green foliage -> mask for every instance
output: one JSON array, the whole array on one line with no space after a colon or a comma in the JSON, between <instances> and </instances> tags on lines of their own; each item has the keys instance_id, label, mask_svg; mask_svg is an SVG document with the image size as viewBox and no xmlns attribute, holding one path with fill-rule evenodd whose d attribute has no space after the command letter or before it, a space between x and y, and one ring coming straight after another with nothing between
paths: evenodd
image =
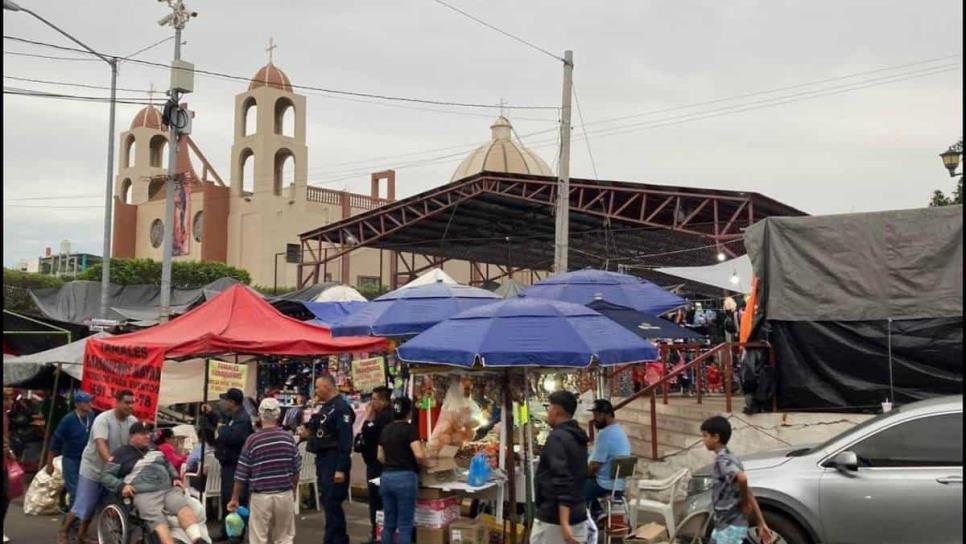
<instances>
[{"instance_id":1,"label":"green foliage","mask_svg":"<svg viewBox=\"0 0 966 544\"><path fill-rule=\"evenodd\" d=\"M292 287L284 287L282 286L278 287L277 292L275 290L273 286L266 286L256 285L251 287L256 291L264 295L280 295L296 291L296 288Z\"/></svg>"},{"instance_id":2,"label":"green foliage","mask_svg":"<svg viewBox=\"0 0 966 544\"><path fill-rule=\"evenodd\" d=\"M25 272L4 268L3 273L3 308L12 311L40 315L39 309L34 304L29 292L32 289L55 288L62 286L64 281L57 277Z\"/></svg>"},{"instance_id":3,"label":"green foliage","mask_svg":"<svg viewBox=\"0 0 966 544\"><path fill-rule=\"evenodd\" d=\"M929 207L937 207L953 205L963 205L963 180L961 176L952 194L948 196L939 190L934 191Z\"/></svg>"},{"instance_id":4,"label":"green foliage","mask_svg":"<svg viewBox=\"0 0 966 544\"><path fill-rule=\"evenodd\" d=\"M377 287L356 287L357 291L367 299L372 300L390 291L389 287L381 285Z\"/></svg>"},{"instance_id":5,"label":"green foliage","mask_svg":"<svg viewBox=\"0 0 966 544\"><path fill-rule=\"evenodd\" d=\"M230 277L246 284L250 283L250 277L247 271L214 261L173 261L172 266L172 287L177 288L196 288L201 287L223 277ZM141 284L160 285L161 275L161 263L150 259L111 259L111 282L117 285L136 285ZM101 264L96 264L78 276L79 280L99 281L101 277Z\"/></svg>"}]
</instances>

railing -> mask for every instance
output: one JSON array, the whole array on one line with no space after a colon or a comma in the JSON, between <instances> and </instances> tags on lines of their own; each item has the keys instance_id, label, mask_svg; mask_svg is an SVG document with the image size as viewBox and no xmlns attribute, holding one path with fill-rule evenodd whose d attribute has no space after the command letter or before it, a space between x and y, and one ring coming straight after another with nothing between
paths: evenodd
<instances>
[{"instance_id":1,"label":"railing","mask_svg":"<svg viewBox=\"0 0 966 544\"><path fill-rule=\"evenodd\" d=\"M306 197L309 202L320 202L325 204L342 205L344 198L348 197L350 208L370 210L380 207L390 202L389 200L381 198L374 198L370 196L328 189L312 186L306 186Z\"/></svg>"},{"instance_id":2,"label":"railing","mask_svg":"<svg viewBox=\"0 0 966 544\"><path fill-rule=\"evenodd\" d=\"M668 351L695 349L688 346L661 346L661 378L614 405L615 411L623 408L644 395L650 395L650 426L652 459L660 459L658 454L656 401L658 387L662 388L663 403L668 405L668 383L695 367L696 403L702 404L702 386L703 364L716 357L719 352L724 354L724 367L725 411L730 413L732 409L733 369L734 348L769 349L769 364L774 368L776 364L775 353L768 342L749 342L747 343L727 343L719 344L690 361L682 364L667 373L667 355ZM639 362L616 368L614 376L640 366ZM777 388L772 400L772 409L777 410Z\"/></svg>"}]
</instances>

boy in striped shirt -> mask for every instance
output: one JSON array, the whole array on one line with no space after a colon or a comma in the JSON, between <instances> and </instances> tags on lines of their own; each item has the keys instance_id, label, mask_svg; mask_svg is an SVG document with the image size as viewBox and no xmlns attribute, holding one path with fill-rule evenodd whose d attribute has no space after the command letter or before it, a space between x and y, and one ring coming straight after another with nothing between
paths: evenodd
<instances>
[{"instance_id":1,"label":"boy in striped shirt","mask_svg":"<svg viewBox=\"0 0 966 544\"><path fill-rule=\"evenodd\" d=\"M227 507L230 512L236 511L244 486L248 485L250 495L249 544L292 544L295 536L295 499L293 491L297 489L301 465L301 460L293 435L278 425L282 409L275 398L265 398L259 406L259 418L261 422L261 429L248 437L238 460L232 497Z\"/></svg>"}]
</instances>

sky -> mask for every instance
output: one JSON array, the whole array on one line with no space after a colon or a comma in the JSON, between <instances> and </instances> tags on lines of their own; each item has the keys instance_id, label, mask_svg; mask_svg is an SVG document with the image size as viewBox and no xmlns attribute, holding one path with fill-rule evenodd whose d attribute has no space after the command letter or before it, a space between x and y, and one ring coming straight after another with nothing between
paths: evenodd
<instances>
[{"instance_id":1,"label":"sky","mask_svg":"<svg viewBox=\"0 0 966 544\"><path fill-rule=\"evenodd\" d=\"M456 7L556 55L574 50L574 80L579 109L574 110L571 176L759 192L813 215L925 207L935 189L951 191L954 184L937 155L962 138L962 3L953 1L673 1L445 0ZM519 138L553 166L557 156L557 109L561 102L562 65L557 59L485 27L433 0L305 1L185 1L198 15L185 28L182 56L200 69L249 78L266 62L269 37L276 42L275 63L299 86L493 106L474 108L355 98L306 90L309 184L368 193L368 172L396 168L398 198L447 183L463 156L487 140L501 100ZM101 254L108 128L108 104L3 94L3 263L9 267L70 239L73 250ZM18 0L97 50L125 57L172 34L156 22L168 12L167 4L145 0ZM74 57L79 55L6 39L10 36L67 46L72 44L27 14L4 12L4 87L88 96L107 96L111 73L104 62L56 60L10 54L19 53ZM247 90L245 81L199 75L186 101L195 113L192 137L227 182L236 95ZM118 96L146 98L149 90L168 87L166 69L127 62L120 66ZM174 44L170 40L135 57L160 64L170 62ZM117 105L117 135L126 130L140 105ZM93 88L30 82L22 79L89 85Z\"/></svg>"}]
</instances>

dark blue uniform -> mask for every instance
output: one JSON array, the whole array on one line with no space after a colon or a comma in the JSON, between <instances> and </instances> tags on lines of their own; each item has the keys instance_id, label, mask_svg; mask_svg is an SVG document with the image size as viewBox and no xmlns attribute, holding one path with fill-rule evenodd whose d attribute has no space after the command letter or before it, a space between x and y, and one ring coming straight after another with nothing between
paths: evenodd
<instances>
[{"instance_id":1,"label":"dark blue uniform","mask_svg":"<svg viewBox=\"0 0 966 544\"><path fill-rule=\"evenodd\" d=\"M222 520L228 514L227 505L232 497L236 465L242 449L249 435L253 433L253 426L249 415L243 408L239 408L234 414L226 414L222 419L223 426L218 429L214 445L215 447L214 453L221 467L221 492ZM240 505L248 505L248 489L243 489L239 499Z\"/></svg>"},{"instance_id":2,"label":"dark blue uniform","mask_svg":"<svg viewBox=\"0 0 966 544\"><path fill-rule=\"evenodd\" d=\"M323 544L349 544L345 514L343 508L343 503L348 496L355 413L340 394L321 405L317 413L312 416L306 426L309 432L307 449L316 454L316 467L319 487L326 520ZM334 478L336 472L342 472L346 478L342 483L336 484Z\"/></svg>"}]
</instances>

